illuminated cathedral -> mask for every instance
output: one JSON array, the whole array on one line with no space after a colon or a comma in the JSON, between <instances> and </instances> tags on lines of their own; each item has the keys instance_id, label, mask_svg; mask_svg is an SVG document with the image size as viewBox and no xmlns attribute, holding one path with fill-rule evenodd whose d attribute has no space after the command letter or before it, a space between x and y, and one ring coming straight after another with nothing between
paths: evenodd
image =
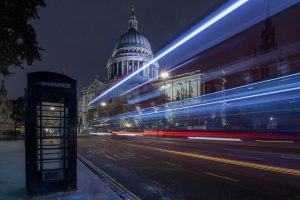
<instances>
[{"instance_id":1,"label":"illuminated cathedral","mask_svg":"<svg viewBox=\"0 0 300 200\"><path fill-rule=\"evenodd\" d=\"M130 17L128 23L128 28L127 32L122 35L118 40L115 48L112 55L107 64L108 80L113 80L123 76L132 71L140 67L149 62L153 58L153 54L150 43L146 37L138 31L138 23L137 19L135 15L134 8L132 8ZM138 74L139 78L143 80L147 80L158 76L159 65L156 61L155 63L148 67Z\"/></svg>"}]
</instances>

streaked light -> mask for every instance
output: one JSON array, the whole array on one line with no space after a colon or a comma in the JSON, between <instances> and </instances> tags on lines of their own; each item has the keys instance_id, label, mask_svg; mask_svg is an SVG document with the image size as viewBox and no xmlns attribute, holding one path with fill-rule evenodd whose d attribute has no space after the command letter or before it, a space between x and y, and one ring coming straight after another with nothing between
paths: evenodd
<instances>
[{"instance_id":1,"label":"streaked light","mask_svg":"<svg viewBox=\"0 0 300 200\"><path fill-rule=\"evenodd\" d=\"M122 136L143 136L143 134L138 134L124 133L120 133L122 134L117 134L115 135Z\"/></svg>"},{"instance_id":2,"label":"streaked light","mask_svg":"<svg viewBox=\"0 0 300 200\"><path fill-rule=\"evenodd\" d=\"M103 135L101 136L107 135L111 135L111 133L101 132L91 132L88 134L93 135Z\"/></svg>"},{"instance_id":3,"label":"streaked light","mask_svg":"<svg viewBox=\"0 0 300 200\"><path fill-rule=\"evenodd\" d=\"M209 140L224 141L242 141L241 139L237 138L225 138L211 137L188 137L188 139L192 139L203 140Z\"/></svg>"},{"instance_id":4,"label":"streaked light","mask_svg":"<svg viewBox=\"0 0 300 200\"><path fill-rule=\"evenodd\" d=\"M154 58L148 63L139 68L111 87L102 93L89 103L88 106L94 103L102 97L110 92L125 82L130 79L141 71L153 64L180 46L188 41L192 38L206 29L215 23L235 10L250 0L239 0L233 4L202 25L179 41Z\"/></svg>"}]
</instances>

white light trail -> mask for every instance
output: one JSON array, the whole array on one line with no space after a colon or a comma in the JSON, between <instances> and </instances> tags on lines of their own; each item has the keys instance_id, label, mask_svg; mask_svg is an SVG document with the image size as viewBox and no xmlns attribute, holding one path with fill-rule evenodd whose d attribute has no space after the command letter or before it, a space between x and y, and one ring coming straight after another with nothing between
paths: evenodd
<instances>
[{"instance_id":1,"label":"white light trail","mask_svg":"<svg viewBox=\"0 0 300 200\"><path fill-rule=\"evenodd\" d=\"M132 116L135 117L144 116L149 115L174 111L189 109L198 107L202 107L211 105L218 104L226 102L228 103L229 102L243 100L251 98L261 97L263 96L275 94L279 94L285 92L290 92L300 90L300 87L295 87L293 88L287 89L274 91L270 92L262 93L260 94L250 95L242 97L233 98L224 100L207 103L200 104L189 106L181 107L177 108L169 109L164 110L155 112L142 114L134 115ZM132 117L131 115L130 117Z\"/></svg>"},{"instance_id":2,"label":"white light trail","mask_svg":"<svg viewBox=\"0 0 300 200\"><path fill-rule=\"evenodd\" d=\"M224 141L242 141L241 139L237 138L226 138L212 137L188 137L188 139L192 139L203 140L209 140Z\"/></svg>"},{"instance_id":3,"label":"white light trail","mask_svg":"<svg viewBox=\"0 0 300 200\"><path fill-rule=\"evenodd\" d=\"M137 70L133 72L123 79L122 79L117 83L104 92L102 93L88 104L88 106L94 103L102 97L110 92L131 78L137 74L141 71L148 67L177 48L188 41L192 38L212 25L232 12L250 0L239 0L221 12L211 19L205 23L176 43L154 58L148 63L143 66Z\"/></svg>"}]
</instances>

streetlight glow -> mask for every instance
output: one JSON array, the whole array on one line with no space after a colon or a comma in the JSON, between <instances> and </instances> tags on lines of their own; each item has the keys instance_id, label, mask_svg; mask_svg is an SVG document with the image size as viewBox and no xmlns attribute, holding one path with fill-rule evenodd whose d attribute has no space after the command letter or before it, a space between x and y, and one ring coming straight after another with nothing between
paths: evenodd
<instances>
[{"instance_id":1,"label":"streetlight glow","mask_svg":"<svg viewBox=\"0 0 300 200\"><path fill-rule=\"evenodd\" d=\"M165 79L169 77L169 73L167 72L163 72L159 75L164 79Z\"/></svg>"}]
</instances>

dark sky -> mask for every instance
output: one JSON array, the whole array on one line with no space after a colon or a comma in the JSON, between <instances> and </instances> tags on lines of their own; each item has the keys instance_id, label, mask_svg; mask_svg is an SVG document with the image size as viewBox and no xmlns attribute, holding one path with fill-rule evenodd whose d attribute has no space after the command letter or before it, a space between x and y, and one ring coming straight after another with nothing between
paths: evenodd
<instances>
[{"instance_id":1,"label":"dark sky","mask_svg":"<svg viewBox=\"0 0 300 200\"><path fill-rule=\"evenodd\" d=\"M42 61L36 62L31 66L15 70L15 74L5 80L9 99L14 99L24 94L24 90L26 83L26 76L27 72L42 71L64 72L78 81L78 90L93 80L97 74L104 80L106 77L106 64L111 55L117 40L121 35L127 31L128 21L131 4L131 0L91 0L87 1L77 0L52 0L46 2L47 6L39 10L40 20L33 22L37 35L39 44L46 50L42 52ZM159 0L146 1L136 0L135 5L136 15L139 22L139 30L148 38L155 53L166 44L174 39L181 33L224 3L225 0Z\"/></svg>"}]
</instances>

